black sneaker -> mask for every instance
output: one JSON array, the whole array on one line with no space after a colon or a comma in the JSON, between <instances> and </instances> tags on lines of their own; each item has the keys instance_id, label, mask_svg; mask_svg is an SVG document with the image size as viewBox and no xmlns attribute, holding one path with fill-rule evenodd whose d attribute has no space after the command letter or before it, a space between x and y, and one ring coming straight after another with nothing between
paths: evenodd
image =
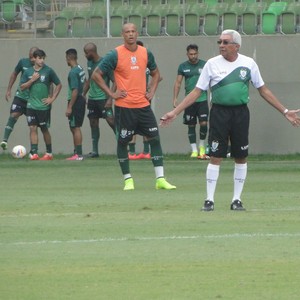
<instances>
[{"instance_id":1,"label":"black sneaker","mask_svg":"<svg viewBox=\"0 0 300 300\"><path fill-rule=\"evenodd\" d=\"M214 209L214 202L210 200L205 200L204 205L201 210L204 211L213 211Z\"/></svg>"},{"instance_id":2,"label":"black sneaker","mask_svg":"<svg viewBox=\"0 0 300 300\"><path fill-rule=\"evenodd\" d=\"M233 210L240 211L244 211L245 209L243 206L241 201L237 199L238 200L234 200L231 204L230 209Z\"/></svg>"},{"instance_id":3,"label":"black sneaker","mask_svg":"<svg viewBox=\"0 0 300 300\"><path fill-rule=\"evenodd\" d=\"M91 158L98 158L99 156L100 155L94 152L90 152L86 157Z\"/></svg>"}]
</instances>

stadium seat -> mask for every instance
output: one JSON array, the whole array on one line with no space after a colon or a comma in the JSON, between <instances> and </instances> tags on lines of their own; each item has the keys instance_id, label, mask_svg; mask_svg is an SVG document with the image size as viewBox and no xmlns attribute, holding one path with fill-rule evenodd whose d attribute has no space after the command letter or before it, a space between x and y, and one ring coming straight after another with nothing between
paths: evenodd
<instances>
[{"instance_id":1,"label":"stadium seat","mask_svg":"<svg viewBox=\"0 0 300 300\"><path fill-rule=\"evenodd\" d=\"M127 22L127 19L129 15L131 10L129 5L123 5L119 7L114 9L113 10L110 17L110 36L114 37L118 37L121 36L121 32L123 24Z\"/></svg>"},{"instance_id":2,"label":"stadium seat","mask_svg":"<svg viewBox=\"0 0 300 300\"><path fill-rule=\"evenodd\" d=\"M267 5L265 2L255 2L251 4L248 4L245 11L242 15L242 33L248 35L254 35L261 32L260 28L262 12L266 9Z\"/></svg>"},{"instance_id":3,"label":"stadium seat","mask_svg":"<svg viewBox=\"0 0 300 300\"><path fill-rule=\"evenodd\" d=\"M271 3L267 10L262 13L262 33L265 34L272 34L279 33L280 31L279 17L284 10L285 10L287 6L287 2L275 2Z\"/></svg>"},{"instance_id":4,"label":"stadium seat","mask_svg":"<svg viewBox=\"0 0 300 300\"><path fill-rule=\"evenodd\" d=\"M88 35L87 26L87 21L85 17L76 15L78 16L74 16L71 20L71 31L72 37L84 37Z\"/></svg>"},{"instance_id":5,"label":"stadium seat","mask_svg":"<svg viewBox=\"0 0 300 300\"><path fill-rule=\"evenodd\" d=\"M53 36L57 38L64 38L69 37L69 19L63 16L58 16L54 18L53 27Z\"/></svg>"},{"instance_id":6,"label":"stadium seat","mask_svg":"<svg viewBox=\"0 0 300 300\"><path fill-rule=\"evenodd\" d=\"M281 20L281 32L284 34L293 34L299 32L299 23L298 25L296 21L300 19L300 2L293 2L288 5L288 6L286 10L282 12L280 16Z\"/></svg>"},{"instance_id":7,"label":"stadium seat","mask_svg":"<svg viewBox=\"0 0 300 300\"><path fill-rule=\"evenodd\" d=\"M146 17L146 34L150 36L158 36L162 34L163 28L162 30L163 25L162 22L169 9L169 6L165 4L166 5L152 6L152 9Z\"/></svg>"},{"instance_id":8,"label":"stadium seat","mask_svg":"<svg viewBox=\"0 0 300 300\"><path fill-rule=\"evenodd\" d=\"M1 3L1 15L3 22L8 24L14 22L17 15L16 4L13 0L3 0Z\"/></svg>"},{"instance_id":9,"label":"stadium seat","mask_svg":"<svg viewBox=\"0 0 300 300\"><path fill-rule=\"evenodd\" d=\"M240 22L242 14L246 10L247 4L242 2L235 2L237 3L233 3L228 9L228 10L223 13L223 29L234 29L240 32L241 30L241 22Z\"/></svg>"},{"instance_id":10,"label":"stadium seat","mask_svg":"<svg viewBox=\"0 0 300 300\"><path fill-rule=\"evenodd\" d=\"M89 35L92 37L102 37L106 36L105 23L106 14L105 16L103 13L102 15L100 11L98 13L96 12L91 13L90 17L89 18Z\"/></svg>"},{"instance_id":11,"label":"stadium seat","mask_svg":"<svg viewBox=\"0 0 300 300\"><path fill-rule=\"evenodd\" d=\"M138 5L134 7L133 7L128 16L128 22L133 23L137 26L137 30L141 36L146 34L145 30L146 32L144 21L147 15L151 10L151 6L149 5Z\"/></svg>"},{"instance_id":12,"label":"stadium seat","mask_svg":"<svg viewBox=\"0 0 300 300\"><path fill-rule=\"evenodd\" d=\"M187 10L185 12L185 17L184 30L186 35L194 36L198 35L202 33L203 35L203 22L204 16L207 11L207 4L205 3L198 3L200 4L195 4L188 6Z\"/></svg>"},{"instance_id":13,"label":"stadium seat","mask_svg":"<svg viewBox=\"0 0 300 300\"><path fill-rule=\"evenodd\" d=\"M207 11L205 14L204 18L204 22L203 31L205 35L217 35L223 29L223 25L222 17L223 13L227 10L229 4L221 2L214 5L208 6Z\"/></svg>"},{"instance_id":14,"label":"stadium seat","mask_svg":"<svg viewBox=\"0 0 300 300\"><path fill-rule=\"evenodd\" d=\"M165 18L165 33L166 35L175 36L182 35L183 31L182 26L183 25L181 20L183 19L183 15L185 10L185 6L183 5L178 4L173 6L171 4L169 11L166 13Z\"/></svg>"}]
</instances>

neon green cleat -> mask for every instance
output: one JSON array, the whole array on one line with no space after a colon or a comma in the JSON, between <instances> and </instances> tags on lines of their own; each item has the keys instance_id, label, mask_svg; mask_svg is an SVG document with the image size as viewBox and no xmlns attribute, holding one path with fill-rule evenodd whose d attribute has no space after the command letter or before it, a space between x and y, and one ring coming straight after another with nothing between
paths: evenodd
<instances>
[{"instance_id":1,"label":"neon green cleat","mask_svg":"<svg viewBox=\"0 0 300 300\"><path fill-rule=\"evenodd\" d=\"M124 189L122 190L126 191L130 190L134 190L134 183L133 178L129 178L125 180L125 181Z\"/></svg>"},{"instance_id":2,"label":"neon green cleat","mask_svg":"<svg viewBox=\"0 0 300 300\"><path fill-rule=\"evenodd\" d=\"M192 158L197 158L198 154L198 152L197 151L193 151L190 156Z\"/></svg>"},{"instance_id":3,"label":"neon green cleat","mask_svg":"<svg viewBox=\"0 0 300 300\"><path fill-rule=\"evenodd\" d=\"M159 178L157 179L156 180L156 189L162 189L171 190L176 189L176 186L172 185L171 184L167 182L165 178Z\"/></svg>"},{"instance_id":4,"label":"neon green cleat","mask_svg":"<svg viewBox=\"0 0 300 300\"><path fill-rule=\"evenodd\" d=\"M205 151L206 153L205 148L204 146L200 146L199 149L199 156L205 156Z\"/></svg>"}]
</instances>

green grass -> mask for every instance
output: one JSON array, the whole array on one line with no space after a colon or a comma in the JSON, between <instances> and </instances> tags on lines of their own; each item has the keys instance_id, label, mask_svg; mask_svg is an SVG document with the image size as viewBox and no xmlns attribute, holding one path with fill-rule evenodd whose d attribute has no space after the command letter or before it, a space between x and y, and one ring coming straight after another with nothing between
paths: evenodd
<instances>
[{"instance_id":1,"label":"green grass","mask_svg":"<svg viewBox=\"0 0 300 300\"><path fill-rule=\"evenodd\" d=\"M300 265L300 196L299 192L300 168L297 156L257 156L249 158L248 175L242 199L247 212L233 212L229 210L232 193L233 162L227 159L222 165L215 200L215 212L200 212L205 196L205 174L207 162L191 160L179 155L165 156L165 171L167 179L178 187L176 191L156 191L152 164L148 161L132 161L131 168L136 190L123 192L123 181L116 158L111 156L79 162L65 161L61 155L53 161L45 162L12 159L9 155L1 155L0 246L0 298L5 300L78 299L237 299L299 299Z\"/></svg>"}]
</instances>

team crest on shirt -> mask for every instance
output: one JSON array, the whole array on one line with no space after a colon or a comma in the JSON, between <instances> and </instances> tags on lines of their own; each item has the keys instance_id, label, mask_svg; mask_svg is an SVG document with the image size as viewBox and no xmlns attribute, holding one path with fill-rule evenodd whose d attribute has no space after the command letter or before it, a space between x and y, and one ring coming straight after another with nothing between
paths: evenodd
<instances>
[{"instance_id":1,"label":"team crest on shirt","mask_svg":"<svg viewBox=\"0 0 300 300\"><path fill-rule=\"evenodd\" d=\"M246 78L247 74L247 69L243 68L241 68L239 77L243 80Z\"/></svg>"},{"instance_id":2,"label":"team crest on shirt","mask_svg":"<svg viewBox=\"0 0 300 300\"><path fill-rule=\"evenodd\" d=\"M43 82L45 81L45 75L41 75L43 76L40 76L40 81Z\"/></svg>"},{"instance_id":3,"label":"team crest on shirt","mask_svg":"<svg viewBox=\"0 0 300 300\"><path fill-rule=\"evenodd\" d=\"M136 65L137 61L137 58L135 56L131 56L131 63L132 65Z\"/></svg>"},{"instance_id":4,"label":"team crest on shirt","mask_svg":"<svg viewBox=\"0 0 300 300\"><path fill-rule=\"evenodd\" d=\"M212 152L216 152L217 151L219 146L219 142L217 141L212 141L211 150Z\"/></svg>"}]
</instances>

